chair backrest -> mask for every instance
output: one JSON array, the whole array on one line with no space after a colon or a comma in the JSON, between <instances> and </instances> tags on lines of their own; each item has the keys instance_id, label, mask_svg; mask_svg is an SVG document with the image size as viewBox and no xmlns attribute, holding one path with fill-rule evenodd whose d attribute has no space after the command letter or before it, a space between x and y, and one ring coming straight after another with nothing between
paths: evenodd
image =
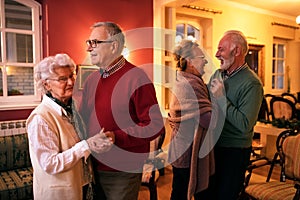
<instances>
[{"instance_id":1,"label":"chair backrest","mask_svg":"<svg viewBox=\"0 0 300 200\"><path fill-rule=\"evenodd\" d=\"M275 97L275 95L271 94L265 94L264 97L265 101L266 100L268 111L267 109L268 113L269 120L271 120L271 115L270 106L270 102L273 97Z\"/></svg>"},{"instance_id":2,"label":"chair backrest","mask_svg":"<svg viewBox=\"0 0 300 200\"><path fill-rule=\"evenodd\" d=\"M287 99L291 101L295 104L297 103L297 99L293 94L289 93L282 93L281 95L282 97Z\"/></svg>"},{"instance_id":3,"label":"chair backrest","mask_svg":"<svg viewBox=\"0 0 300 200\"><path fill-rule=\"evenodd\" d=\"M296 111L295 104L291 101L282 97L278 97L276 96L272 98L270 102L270 112L272 116L272 120L284 118L286 120L288 120L296 118Z\"/></svg>"},{"instance_id":4,"label":"chair backrest","mask_svg":"<svg viewBox=\"0 0 300 200\"><path fill-rule=\"evenodd\" d=\"M268 121L270 120L269 115L269 110L266 98L263 98L259 112L258 117L258 121Z\"/></svg>"},{"instance_id":5,"label":"chair backrest","mask_svg":"<svg viewBox=\"0 0 300 200\"><path fill-rule=\"evenodd\" d=\"M285 174L289 179L296 180L300 181L300 138L300 134L298 134L294 136L292 135L287 137L284 141L282 147L283 152L284 156L284 166Z\"/></svg>"}]
</instances>

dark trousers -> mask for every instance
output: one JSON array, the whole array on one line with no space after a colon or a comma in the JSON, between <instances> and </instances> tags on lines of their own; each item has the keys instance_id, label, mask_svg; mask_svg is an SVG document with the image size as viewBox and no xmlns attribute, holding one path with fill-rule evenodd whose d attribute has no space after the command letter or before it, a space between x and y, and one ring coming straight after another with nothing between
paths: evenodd
<instances>
[{"instance_id":1,"label":"dark trousers","mask_svg":"<svg viewBox=\"0 0 300 200\"><path fill-rule=\"evenodd\" d=\"M172 190L171 195L171 200L186 200L187 198L188 185L189 181L190 173L190 168L177 168L173 166L172 168L173 172Z\"/></svg>"},{"instance_id":2,"label":"dark trousers","mask_svg":"<svg viewBox=\"0 0 300 200\"><path fill-rule=\"evenodd\" d=\"M186 200L187 198L188 187L190 174L190 168L177 168L173 166L172 168L173 170L172 193L171 191L171 200ZM194 194L194 200L211 200L211 186L209 186L209 188L198 193ZM213 180L211 178L210 183L211 184Z\"/></svg>"},{"instance_id":3,"label":"dark trousers","mask_svg":"<svg viewBox=\"0 0 300 200\"><path fill-rule=\"evenodd\" d=\"M251 147L247 148L233 148L219 147L215 147L214 152L215 150L215 162L216 170L215 177L214 196L213 200L234 200L238 199L239 194L242 190L245 177L245 173L249 163L251 151Z\"/></svg>"}]
</instances>

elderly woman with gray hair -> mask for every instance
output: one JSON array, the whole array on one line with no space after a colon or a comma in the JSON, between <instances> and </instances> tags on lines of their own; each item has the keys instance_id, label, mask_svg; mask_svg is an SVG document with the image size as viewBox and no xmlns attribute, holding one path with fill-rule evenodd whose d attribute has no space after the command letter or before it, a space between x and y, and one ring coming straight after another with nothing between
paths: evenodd
<instances>
[{"instance_id":1,"label":"elderly woman with gray hair","mask_svg":"<svg viewBox=\"0 0 300 200\"><path fill-rule=\"evenodd\" d=\"M66 54L59 54L46 58L36 65L35 70L35 78L38 88L43 94L43 101L32 112L27 120L27 128L29 143L30 156L33 167L33 183L34 199L51 199L82 200L92 196L87 187L92 180L92 168L87 159L92 152L101 153L109 150L113 142L101 133L87 139L85 138L84 125L79 123L79 115L72 108L72 96L75 79L76 66L73 60Z\"/></svg>"},{"instance_id":2,"label":"elderly woman with gray hair","mask_svg":"<svg viewBox=\"0 0 300 200\"><path fill-rule=\"evenodd\" d=\"M212 112L213 108L209 96L208 90L201 76L205 73L204 68L208 62L204 52L197 43L187 40L182 40L180 44L175 48L174 53L176 63L176 79L172 91L172 97L170 103L170 108L168 120L171 127L171 141L169 147L169 161L172 166L173 176L171 200L190 200L193 196L195 200L201 199L209 199L210 194L208 189L210 176L214 174L214 162L213 151L209 151L204 157L200 158L198 156L202 145L207 134L211 134L208 130L212 118L214 118Z\"/></svg>"}]
</instances>

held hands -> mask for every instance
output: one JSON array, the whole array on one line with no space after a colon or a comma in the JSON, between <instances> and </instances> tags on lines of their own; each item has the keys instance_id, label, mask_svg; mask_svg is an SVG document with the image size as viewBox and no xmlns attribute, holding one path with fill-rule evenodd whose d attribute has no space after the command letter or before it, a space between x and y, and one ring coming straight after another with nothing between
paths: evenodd
<instances>
[{"instance_id":1,"label":"held hands","mask_svg":"<svg viewBox=\"0 0 300 200\"><path fill-rule=\"evenodd\" d=\"M108 131L104 133L104 129L102 129L99 133L94 136L89 138L86 140L91 151L92 151L96 153L101 153L109 151L111 149L112 145L114 142L115 137L113 132L109 131Z\"/></svg>"},{"instance_id":2,"label":"held hands","mask_svg":"<svg viewBox=\"0 0 300 200\"><path fill-rule=\"evenodd\" d=\"M218 99L219 98L223 96L224 96L224 87L223 82L222 82L219 80L215 78L216 79L212 79L210 86L210 90L214 98Z\"/></svg>"}]
</instances>

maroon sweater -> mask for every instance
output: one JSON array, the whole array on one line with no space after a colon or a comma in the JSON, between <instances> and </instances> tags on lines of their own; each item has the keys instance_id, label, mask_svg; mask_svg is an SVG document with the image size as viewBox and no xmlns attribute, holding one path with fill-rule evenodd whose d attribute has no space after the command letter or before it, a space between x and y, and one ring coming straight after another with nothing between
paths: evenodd
<instances>
[{"instance_id":1,"label":"maroon sweater","mask_svg":"<svg viewBox=\"0 0 300 200\"><path fill-rule=\"evenodd\" d=\"M93 136L103 128L107 131L113 131L115 135L115 144L112 149L108 152L97 155L93 154L97 161L97 169L107 171L132 171L141 170L143 164L149 153L150 141L157 137L165 131L162 117L157 102L154 86L146 74L142 69L138 68L126 61L125 65L107 78L102 78L98 70L90 76L85 84L83 91L82 103L80 107L80 112L87 125L87 132L89 136Z\"/></svg>"}]
</instances>

